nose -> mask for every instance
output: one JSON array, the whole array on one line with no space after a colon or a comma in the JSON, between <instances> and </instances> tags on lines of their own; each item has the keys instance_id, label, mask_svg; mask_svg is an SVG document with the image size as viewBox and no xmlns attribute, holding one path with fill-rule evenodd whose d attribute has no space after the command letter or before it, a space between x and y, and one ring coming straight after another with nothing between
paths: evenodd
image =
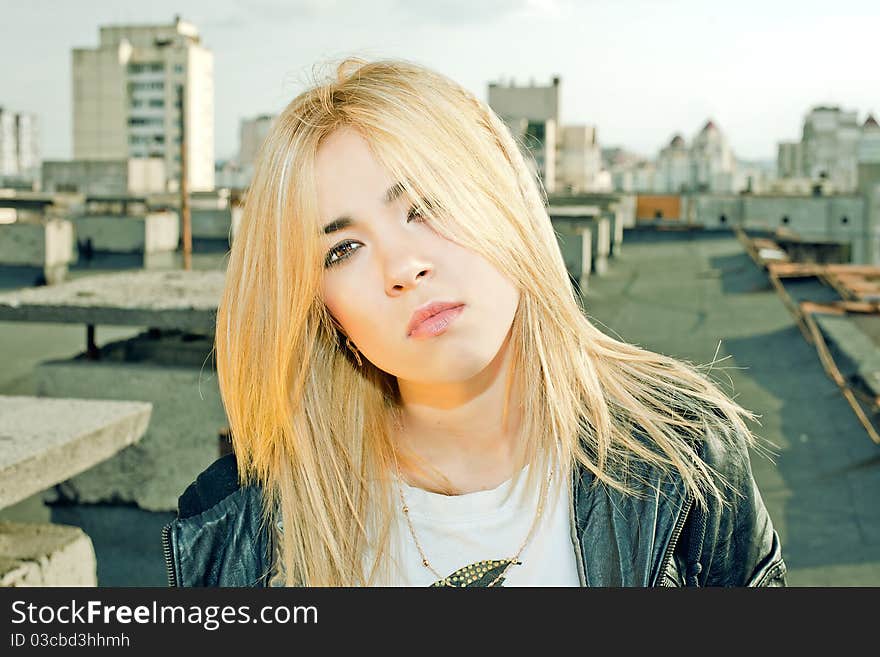
<instances>
[{"instance_id":1,"label":"nose","mask_svg":"<svg viewBox=\"0 0 880 657\"><path fill-rule=\"evenodd\" d=\"M398 295L419 285L421 281L433 275L434 265L424 256L415 254L412 242L407 245L407 240L401 240L392 252L386 252L385 272L385 279L386 293L390 296Z\"/></svg>"}]
</instances>

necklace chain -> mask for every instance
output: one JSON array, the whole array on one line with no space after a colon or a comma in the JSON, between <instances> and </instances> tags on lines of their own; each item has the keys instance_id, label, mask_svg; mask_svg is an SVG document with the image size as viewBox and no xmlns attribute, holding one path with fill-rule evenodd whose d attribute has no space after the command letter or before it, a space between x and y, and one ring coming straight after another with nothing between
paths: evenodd
<instances>
[{"instance_id":1,"label":"necklace chain","mask_svg":"<svg viewBox=\"0 0 880 657\"><path fill-rule=\"evenodd\" d=\"M508 562L501 571L486 587L492 587L503 577L512 564L519 563L520 556L533 537L543 513L544 505L550 493L550 484L553 473L553 467L547 477L547 489L544 499L539 499L535 517L528 533L514 556ZM418 539L411 520L408 507L403 493L402 478L395 449L394 453L398 490L403 512L411 535L422 560L422 565L440 580L446 580L445 576L441 575L430 563Z\"/></svg>"}]
</instances>

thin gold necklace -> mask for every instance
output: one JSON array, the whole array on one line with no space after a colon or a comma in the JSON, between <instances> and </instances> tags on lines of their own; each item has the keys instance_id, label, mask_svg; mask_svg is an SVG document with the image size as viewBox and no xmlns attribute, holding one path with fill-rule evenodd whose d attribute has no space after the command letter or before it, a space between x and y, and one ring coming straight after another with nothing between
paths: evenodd
<instances>
[{"instance_id":1,"label":"thin gold necklace","mask_svg":"<svg viewBox=\"0 0 880 657\"><path fill-rule=\"evenodd\" d=\"M441 585L451 585L447 576L441 575L430 563L418 539L409 514L409 509L404 496L402 485L402 478L395 449L394 454L397 476L397 485L403 513L412 537L422 560L422 565L426 568L436 577ZM507 562L501 571L486 587L492 587L502 579L511 565L520 564L519 558L535 533L542 515L545 503L550 494L550 485L553 473L552 466L547 478L546 494L543 499L539 498L535 517L527 535L514 556L509 559L497 561Z\"/></svg>"}]
</instances>

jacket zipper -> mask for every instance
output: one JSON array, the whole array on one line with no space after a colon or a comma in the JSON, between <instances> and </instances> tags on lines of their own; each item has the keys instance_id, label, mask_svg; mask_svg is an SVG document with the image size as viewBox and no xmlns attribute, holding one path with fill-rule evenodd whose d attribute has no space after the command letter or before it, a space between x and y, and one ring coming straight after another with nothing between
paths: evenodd
<instances>
[{"instance_id":1,"label":"jacket zipper","mask_svg":"<svg viewBox=\"0 0 880 657\"><path fill-rule=\"evenodd\" d=\"M171 526L171 522L163 527L162 532L162 543L165 562L167 571L168 585L170 587L176 587L178 586L175 575L172 556L170 532Z\"/></svg>"},{"instance_id":2,"label":"jacket zipper","mask_svg":"<svg viewBox=\"0 0 880 657\"><path fill-rule=\"evenodd\" d=\"M662 561L660 570L658 572L659 586L664 587L671 586L665 583L665 574L671 560L682 530L685 523L694 500L693 496L689 493L684 507L678 518Z\"/></svg>"},{"instance_id":3,"label":"jacket zipper","mask_svg":"<svg viewBox=\"0 0 880 657\"><path fill-rule=\"evenodd\" d=\"M575 514L575 499L578 486L580 482L575 482L573 479L572 484L569 488L569 520L571 525L570 532L571 540L574 546L579 580L581 587L585 587L586 583L585 566L579 538L577 532L577 524ZM573 471L577 472L576 467Z\"/></svg>"}]
</instances>

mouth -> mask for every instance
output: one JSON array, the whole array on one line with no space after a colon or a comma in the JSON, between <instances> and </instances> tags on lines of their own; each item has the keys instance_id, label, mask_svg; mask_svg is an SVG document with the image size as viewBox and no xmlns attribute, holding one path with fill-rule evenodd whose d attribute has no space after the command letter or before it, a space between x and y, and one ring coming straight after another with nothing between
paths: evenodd
<instances>
[{"instance_id":1,"label":"mouth","mask_svg":"<svg viewBox=\"0 0 880 657\"><path fill-rule=\"evenodd\" d=\"M407 338L425 338L437 336L445 332L451 324L464 310L466 304L459 302L436 302L425 305L414 312L407 328Z\"/></svg>"}]
</instances>

